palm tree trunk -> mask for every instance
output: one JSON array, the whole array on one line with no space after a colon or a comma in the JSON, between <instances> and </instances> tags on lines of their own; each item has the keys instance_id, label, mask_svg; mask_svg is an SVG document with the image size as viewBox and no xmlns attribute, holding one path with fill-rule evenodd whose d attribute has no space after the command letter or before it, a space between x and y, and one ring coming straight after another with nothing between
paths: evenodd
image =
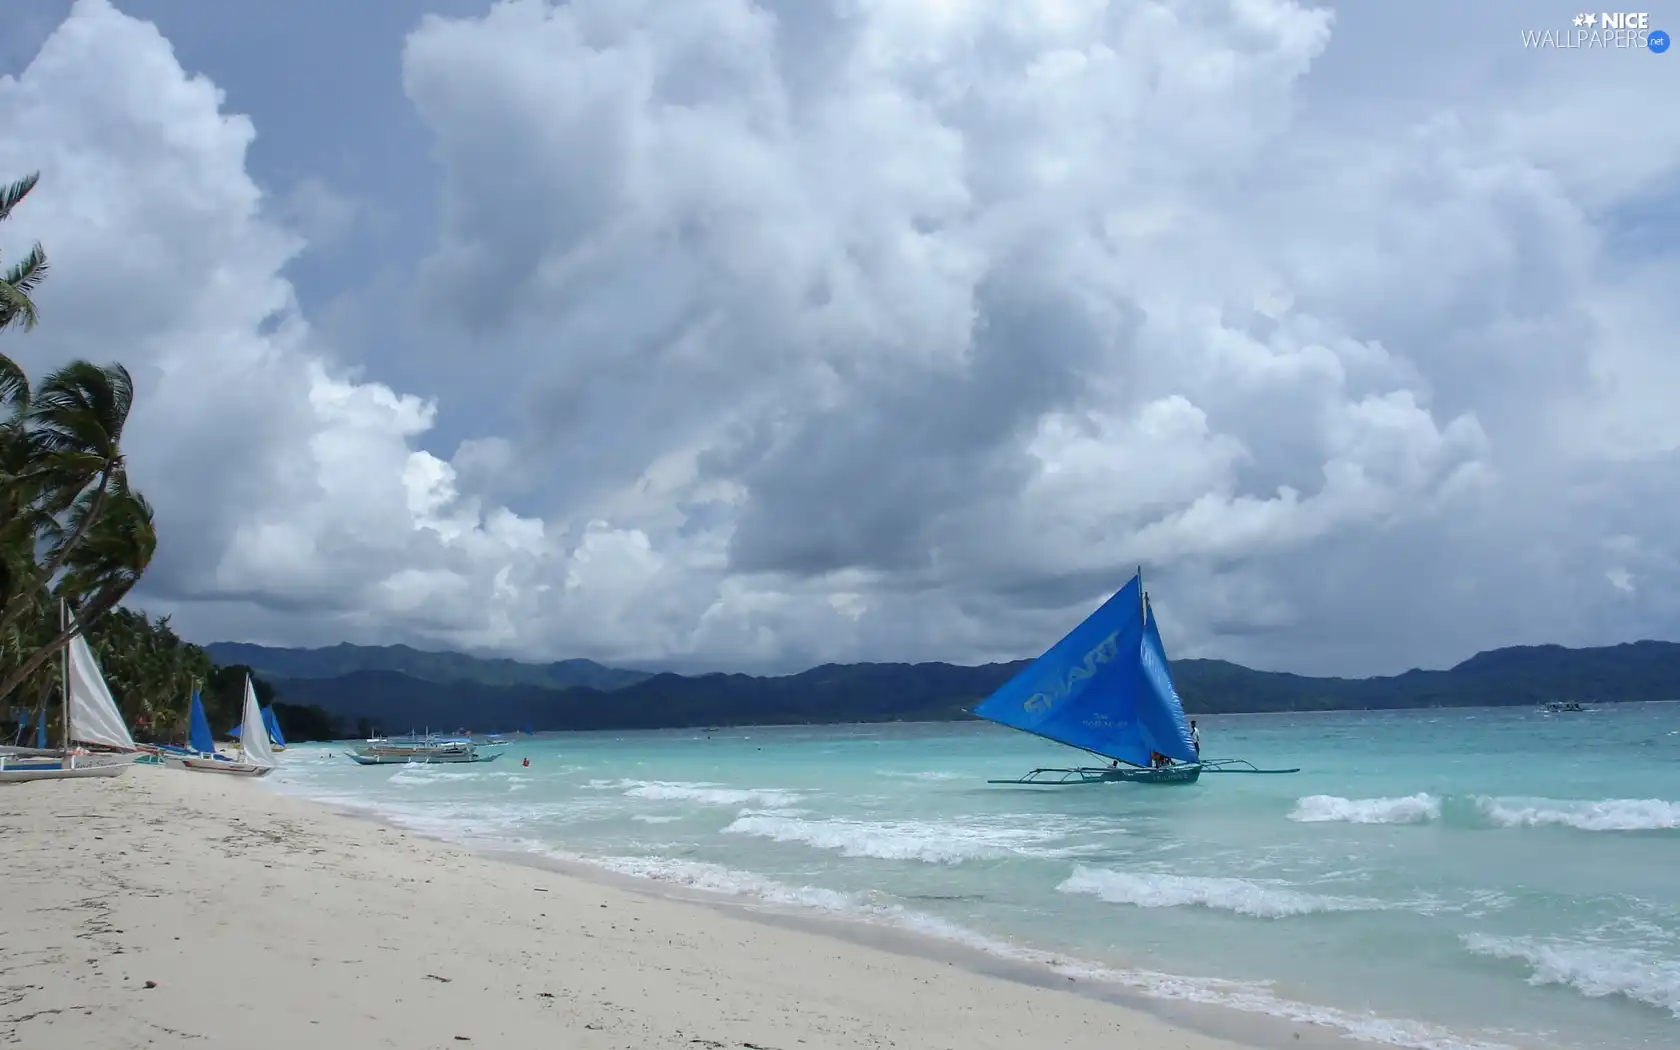
<instances>
[{"instance_id":1,"label":"palm tree trunk","mask_svg":"<svg viewBox=\"0 0 1680 1050\"><path fill-rule=\"evenodd\" d=\"M42 586L50 586L52 579L63 566L67 558L83 540L103 509L109 492L110 469L109 465L100 472L97 486L87 512L67 540L59 546L42 570L39 578ZM11 606L0 611L0 630L28 608L28 603L19 598ZM0 699L5 696L9 687L0 685Z\"/></svg>"},{"instance_id":2,"label":"palm tree trunk","mask_svg":"<svg viewBox=\"0 0 1680 1050\"><path fill-rule=\"evenodd\" d=\"M18 668L0 682L0 703L20 684L25 680L48 659L55 655L68 643L117 604L123 595L117 594L86 607L72 619L69 626L62 630L58 636L31 656Z\"/></svg>"}]
</instances>

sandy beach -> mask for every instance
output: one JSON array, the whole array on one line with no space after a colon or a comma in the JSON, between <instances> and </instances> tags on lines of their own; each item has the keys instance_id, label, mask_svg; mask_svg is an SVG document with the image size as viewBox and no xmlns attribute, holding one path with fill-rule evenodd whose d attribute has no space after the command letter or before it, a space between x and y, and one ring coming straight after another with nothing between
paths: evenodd
<instances>
[{"instance_id":1,"label":"sandy beach","mask_svg":"<svg viewBox=\"0 0 1680 1050\"><path fill-rule=\"evenodd\" d=\"M948 962L921 958L485 856L273 793L255 784L142 767L117 780L41 783L0 788L0 971L0 1043L42 1050L192 1045L244 1050L383 1047L744 1048L904 1048L1148 1047L1160 1050L1232 1050L1236 1045L1173 1027L1151 1015L1066 992L969 972Z\"/></svg>"}]
</instances>

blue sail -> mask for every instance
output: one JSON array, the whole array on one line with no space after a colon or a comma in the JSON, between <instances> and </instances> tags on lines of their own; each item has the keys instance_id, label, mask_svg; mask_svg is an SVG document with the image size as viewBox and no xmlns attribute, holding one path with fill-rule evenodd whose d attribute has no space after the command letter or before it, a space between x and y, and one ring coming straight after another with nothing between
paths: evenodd
<instances>
[{"instance_id":1,"label":"blue sail","mask_svg":"<svg viewBox=\"0 0 1680 1050\"><path fill-rule=\"evenodd\" d=\"M1134 578L1058 643L972 710L977 716L1106 757L1138 765L1149 765L1152 749L1140 717L1144 709L1159 710L1156 688L1141 671L1146 640L1140 576Z\"/></svg>"},{"instance_id":2,"label":"blue sail","mask_svg":"<svg viewBox=\"0 0 1680 1050\"><path fill-rule=\"evenodd\" d=\"M286 747L285 740L279 726L277 718L273 711L272 707L265 707L260 710L263 720L273 744L280 747Z\"/></svg>"},{"instance_id":3,"label":"blue sail","mask_svg":"<svg viewBox=\"0 0 1680 1050\"><path fill-rule=\"evenodd\" d=\"M1142 693L1138 709L1138 719L1146 741L1153 749L1179 762L1197 762L1199 757L1191 738L1187 717L1171 677L1170 668L1152 610L1146 599L1141 660Z\"/></svg>"},{"instance_id":4,"label":"blue sail","mask_svg":"<svg viewBox=\"0 0 1680 1050\"><path fill-rule=\"evenodd\" d=\"M44 711L36 723L36 741L35 745L37 749L45 750L48 746L48 738L47 719Z\"/></svg>"},{"instance_id":5,"label":"blue sail","mask_svg":"<svg viewBox=\"0 0 1680 1050\"><path fill-rule=\"evenodd\" d=\"M195 752L202 754L215 754L215 749L212 735L198 690L194 689L192 695L189 716L189 746Z\"/></svg>"}]
</instances>

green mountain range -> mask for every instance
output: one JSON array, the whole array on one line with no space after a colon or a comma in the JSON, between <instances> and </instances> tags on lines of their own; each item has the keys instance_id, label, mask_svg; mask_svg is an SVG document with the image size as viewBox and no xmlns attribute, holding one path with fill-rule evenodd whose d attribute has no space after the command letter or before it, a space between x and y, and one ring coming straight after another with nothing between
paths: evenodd
<instances>
[{"instance_id":1,"label":"green mountain range","mask_svg":"<svg viewBox=\"0 0 1680 1050\"><path fill-rule=\"evenodd\" d=\"M523 663L509 659L484 659L446 651L424 651L404 645L380 646L339 645L323 648L277 648L238 642L217 642L205 647L219 666L246 665L268 677L314 679L333 678L361 671L388 671L431 682L467 681L485 685L527 685L559 690L579 686L609 691L653 677L647 672L610 668L588 659L573 659L544 664Z\"/></svg>"},{"instance_id":2,"label":"green mountain range","mask_svg":"<svg viewBox=\"0 0 1680 1050\"><path fill-rule=\"evenodd\" d=\"M291 649L215 642L206 648L218 665L246 664L269 681L286 704L317 706L338 721L344 732L475 729L576 730L963 719L970 708L1026 665L1026 661L970 667L947 664L830 664L788 676L650 674L577 659L539 665L393 646ZM1680 643L1644 641L1609 647L1570 649L1555 645L1507 648L1481 653L1450 669L1360 679L1322 678L1253 670L1226 661L1185 659L1173 662L1173 676L1189 713L1218 713L1534 705L1553 700L1595 702L1680 700Z\"/></svg>"}]
</instances>

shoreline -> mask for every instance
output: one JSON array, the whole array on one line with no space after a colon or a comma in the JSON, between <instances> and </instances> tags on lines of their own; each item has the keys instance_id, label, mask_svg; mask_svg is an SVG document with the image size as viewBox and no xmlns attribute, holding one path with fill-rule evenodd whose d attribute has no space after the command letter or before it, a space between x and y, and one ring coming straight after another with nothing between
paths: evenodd
<instances>
[{"instance_id":1,"label":"shoreline","mask_svg":"<svg viewBox=\"0 0 1680 1050\"><path fill-rule=\"evenodd\" d=\"M768 902L761 899L649 877L624 874L588 861L494 848L467 849L500 862L557 872L580 881L612 887L630 894L694 905L762 924L916 960L956 966L973 975L1051 992L1064 993L1153 1017L1166 1025L1248 1050L1294 1047L1298 1050L1344 1050L1354 1040L1329 1026L1295 1022L1215 1004L1191 1003L1156 997L1096 978L1068 976L1037 960L1005 956L961 941L858 916ZM372 814L363 819L384 823Z\"/></svg>"},{"instance_id":2,"label":"shoreline","mask_svg":"<svg viewBox=\"0 0 1680 1050\"><path fill-rule=\"evenodd\" d=\"M999 1048L1115 1042L1174 1050L1241 1050L1302 1043L1222 1039L1167 1020L1156 1012L990 974L781 921L765 922L748 907L681 899L542 864L523 864L251 783L144 767L112 780L40 782L0 788L0 819L8 834L0 857L3 996L0 1037L36 1049L143 1046L171 1041L254 1050L291 1050L300 1038L347 1046L524 1045L560 1037L579 1050L698 1046Z\"/></svg>"},{"instance_id":3,"label":"shoreline","mask_svg":"<svg viewBox=\"0 0 1680 1050\"><path fill-rule=\"evenodd\" d=\"M265 784L267 791L328 809L338 815L458 848L495 862L557 873L574 880L656 900L681 902L748 921L912 959L957 967L973 975L1074 997L1146 1015L1175 1029L1251 1050L1291 1047L1300 1050L1333 1050L1350 1046L1405 1047L1414 1050L1557 1050L1550 1043L1501 1041L1457 1033L1431 1023L1396 1017L1354 1013L1293 998L1271 987L1268 1005L1247 1009L1188 991L1175 996L1151 992L1126 978L1130 973L1163 978L1172 983L1242 986L1240 982L1159 973L1131 960L1120 969L1079 960L1059 951L1010 945L978 932L954 926L948 934L909 926L882 915L768 899L752 892L722 890L674 878L621 871L606 862L614 858L574 855L561 848L526 849L508 840L411 826L370 804L339 798L319 798ZM1293 1017L1276 1010L1298 1011Z\"/></svg>"}]
</instances>

